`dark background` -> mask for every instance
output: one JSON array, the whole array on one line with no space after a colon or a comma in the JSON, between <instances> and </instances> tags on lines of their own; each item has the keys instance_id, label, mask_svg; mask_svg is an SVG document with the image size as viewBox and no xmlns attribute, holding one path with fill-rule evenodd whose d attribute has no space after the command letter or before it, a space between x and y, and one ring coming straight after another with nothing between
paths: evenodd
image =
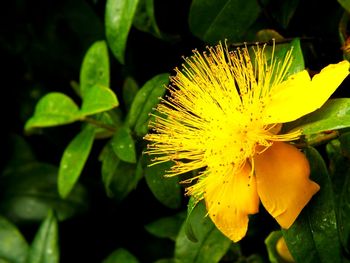
<instances>
[{"instance_id":1,"label":"dark background","mask_svg":"<svg viewBox=\"0 0 350 263\"><path fill-rule=\"evenodd\" d=\"M38 160L57 165L66 146L79 129L79 124L47 129L38 135L24 135L23 128L25 121L30 117L39 98L50 91L57 91L67 94L79 103L78 99L70 85L71 81L79 82L79 72L83 57L88 48L94 41L104 39L104 15L105 1L61 0L44 1L15 0L0 4L0 19L1 107L1 146L2 156L0 164L3 170L12 155L12 146L9 139L12 134L22 135L32 148ZM173 243L167 240L156 238L144 231L144 225L162 216L172 215L179 211L166 209L155 199L143 180L139 185L121 204L106 196L101 180L100 167L97 157L103 145L103 142L97 142L80 179L87 188L89 209L83 214L59 224L60 234L61 262L99 262L115 249L119 247L124 247L137 256L141 262L150 262L158 258L172 256ZM187 22L190 5L190 0L170 1L155 0L155 15L160 30L178 37L176 41L163 41L134 28L130 32L126 54L126 65L121 66L110 52L111 78L111 87L120 96L122 84L126 76L131 76L141 85L156 74L171 71L182 63L181 55L189 56L194 48L203 49L205 44L191 34ZM340 17L343 11L336 1L329 1L321 4L317 1L304 1L300 4L287 28L281 27L274 17L274 12L278 12L275 1L268 1L258 21L262 28L273 28L286 37L301 37L307 67L316 71L328 64L342 60L342 52L337 30ZM263 239L275 225L265 213L261 213L251 222L261 229L260 240L251 240L249 236L242 242L243 249L246 253L259 252L266 256ZM30 243L37 229L39 223L25 224L18 223L19 227ZM334 96L342 96L347 93L341 88ZM259 244L259 248L251 247L252 242Z\"/></svg>"}]
</instances>

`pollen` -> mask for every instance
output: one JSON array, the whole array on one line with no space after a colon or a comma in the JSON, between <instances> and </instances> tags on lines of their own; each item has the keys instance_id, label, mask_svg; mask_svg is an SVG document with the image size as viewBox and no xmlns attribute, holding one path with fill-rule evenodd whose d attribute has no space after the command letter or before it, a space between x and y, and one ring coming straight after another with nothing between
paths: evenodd
<instances>
[{"instance_id":1,"label":"pollen","mask_svg":"<svg viewBox=\"0 0 350 263\"><path fill-rule=\"evenodd\" d=\"M285 134L281 133L282 123L295 120L321 107L349 72L349 62L343 61L325 68L311 79L308 73L304 70L287 77L292 61L292 50L288 51L283 59L275 59L273 44L271 55L267 57L266 46L257 45L250 50L246 47L230 51L226 44L213 47L208 47L203 54L194 49L192 56L185 58L182 67L175 69L175 75L171 78L167 96L163 98L157 108L150 125L151 131L144 137L148 142L147 153L154 156L152 165L164 162L174 163L165 176L173 176L196 170L195 175L183 181L186 185L186 194L198 200L204 199L208 214L220 231L235 242L245 236L248 224L248 215L258 213L260 200L265 208L284 229L290 227L302 209L319 189L318 185L309 179L310 167L306 158L299 150L289 143L300 138L302 131L298 130Z\"/></svg>"},{"instance_id":2,"label":"pollen","mask_svg":"<svg viewBox=\"0 0 350 263\"><path fill-rule=\"evenodd\" d=\"M147 154L157 155L153 164L172 160L175 164L169 172L168 176L176 175L200 168L215 169L216 171L226 169L239 170L257 151L270 146L272 140L288 141L297 139L300 135L300 130L292 134L280 135L274 133L274 125L269 124L269 117L265 113L265 108L271 98L270 94L277 85L282 82L291 63L291 51L288 52L283 63L277 63L272 56L268 64L264 51L265 47L256 46L253 50L254 57L253 61L247 48L229 51L226 45L219 44L215 47L208 47L206 52L202 54L195 50L193 56L186 58L182 69L175 69L176 75L171 78L171 84L168 88L170 95L158 105L154 123L150 124L154 132L146 135L145 139L151 142L148 146Z\"/></svg>"}]
</instances>

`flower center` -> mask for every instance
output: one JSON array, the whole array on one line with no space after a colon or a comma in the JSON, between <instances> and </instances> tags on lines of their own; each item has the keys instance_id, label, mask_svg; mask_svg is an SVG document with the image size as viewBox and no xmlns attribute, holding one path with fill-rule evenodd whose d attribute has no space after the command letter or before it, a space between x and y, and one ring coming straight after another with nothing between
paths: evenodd
<instances>
[{"instance_id":1,"label":"flower center","mask_svg":"<svg viewBox=\"0 0 350 263\"><path fill-rule=\"evenodd\" d=\"M204 138L207 150L205 153L204 157L207 161L206 162L212 167L217 167L231 165L235 166L236 168L240 168L245 162L249 158L253 156L257 145L269 146L270 144L267 139L269 132L263 124L259 115L247 113L236 112L230 115L232 116L227 115L223 118L219 118L208 125L207 136Z\"/></svg>"}]
</instances>

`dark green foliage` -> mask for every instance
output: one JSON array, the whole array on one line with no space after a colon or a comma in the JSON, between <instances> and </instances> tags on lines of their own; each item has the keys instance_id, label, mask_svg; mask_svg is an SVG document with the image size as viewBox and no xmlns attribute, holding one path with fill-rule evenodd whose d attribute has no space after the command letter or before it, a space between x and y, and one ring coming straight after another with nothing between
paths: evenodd
<instances>
[{"instance_id":1,"label":"dark green foliage","mask_svg":"<svg viewBox=\"0 0 350 263\"><path fill-rule=\"evenodd\" d=\"M290 229L282 231L291 253L297 262L342 262L340 243L337 231L337 224L333 190L330 178L327 169L323 160L319 153L313 148L306 148L306 154L311 164L311 178L319 184L321 188L301 214Z\"/></svg>"},{"instance_id":2,"label":"dark green foliage","mask_svg":"<svg viewBox=\"0 0 350 263\"><path fill-rule=\"evenodd\" d=\"M204 50L206 45L226 42L230 48L248 46L252 53L256 42L266 43L265 49L268 59L272 53L271 38L275 38L274 57L283 58L292 47L293 62L286 77L307 68L312 76L325 66L349 57L349 22L350 2L346 0L331 1L225 0L211 1L207 0L177 1L145 0L88 0L38 1L18 0L5 2L0 11L1 32L0 45L2 68L2 150L0 184L0 262L18 263L85 262L122 263L152 262L157 263L266 262L284 262L276 251L276 241L283 235L296 262L350 262L350 122L349 81L346 80L330 100L318 110L284 126L282 131L291 131L301 127L304 136L294 144L303 149L310 162L311 177L322 187L289 230L281 230L272 217L264 210L252 217L247 236L241 242L234 244L217 229L208 216L204 202L184 196L186 185L180 183L197 172L167 178L166 173L174 163L170 161L153 165L143 138L150 131L149 122L158 114L155 108L161 97L166 99L169 92L166 88L175 67L181 68L181 56L190 56L193 49Z\"/></svg>"}]
</instances>

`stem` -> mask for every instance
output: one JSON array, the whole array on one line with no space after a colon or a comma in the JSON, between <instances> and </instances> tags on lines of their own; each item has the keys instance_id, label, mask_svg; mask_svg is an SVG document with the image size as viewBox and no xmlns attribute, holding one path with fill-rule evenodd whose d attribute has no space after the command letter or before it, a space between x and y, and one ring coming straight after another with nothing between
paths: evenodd
<instances>
[{"instance_id":1,"label":"stem","mask_svg":"<svg viewBox=\"0 0 350 263\"><path fill-rule=\"evenodd\" d=\"M247 47L259 45L263 45L265 44L269 46L277 45L282 44L290 43L291 41L295 39L296 38L284 38L286 39L282 39L276 40L274 39L266 41L252 42L235 43L231 43L228 45L234 48L241 47ZM307 41L311 42L319 39L315 38L316 37L300 37L298 38L302 41Z\"/></svg>"},{"instance_id":2,"label":"stem","mask_svg":"<svg viewBox=\"0 0 350 263\"><path fill-rule=\"evenodd\" d=\"M83 120L93 125L98 127L103 128L110 131L114 133L117 129L116 128L112 126L101 122L93 118L88 117L84 117Z\"/></svg>"},{"instance_id":3,"label":"stem","mask_svg":"<svg viewBox=\"0 0 350 263\"><path fill-rule=\"evenodd\" d=\"M324 132L317 135L313 138L310 138L309 140L293 144L298 148L303 148L309 146L314 146L322 144L333 139L335 139L339 136L339 132L337 131L331 131L329 132Z\"/></svg>"}]
</instances>

